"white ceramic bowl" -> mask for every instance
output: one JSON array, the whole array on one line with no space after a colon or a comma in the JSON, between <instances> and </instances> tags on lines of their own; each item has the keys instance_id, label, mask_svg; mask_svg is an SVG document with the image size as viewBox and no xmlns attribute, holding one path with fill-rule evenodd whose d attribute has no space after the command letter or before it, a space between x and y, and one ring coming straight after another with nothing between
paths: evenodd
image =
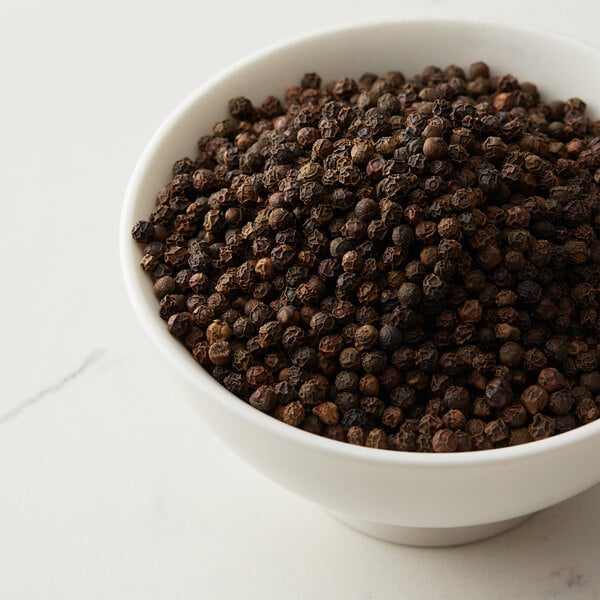
<instances>
[{"instance_id":1,"label":"white ceramic bowl","mask_svg":"<svg viewBox=\"0 0 600 600\"><path fill-rule=\"evenodd\" d=\"M455 454L423 454L371 449L337 442L296 429L258 411L228 392L195 362L186 349L168 333L164 322L157 315L158 306L148 278L139 266L140 250L129 234L134 223L150 213L157 190L169 181L172 163L178 158L195 155L195 142L201 134L210 133L214 122L226 116L228 99L242 94L259 102L268 94L281 94L287 85L296 84L306 71L317 71L326 81L347 75L357 78L365 71L399 70L410 76L431 64L443 67L453 62L464 67L477 60L487 61L496 74L512 73L520 79L534 81L547 100L578 96L586 100L593 115L600 106L600 52L559 36L495 24L443 21L387 22L347 27L298 38L249 57L203 85L175 110L151 140L136 167L125 198L120 235L122 267L129 296L147 334L193 389L192 398L204 420L239 456L275 482L324 507L358 530L392 541L418 545L450 545L476 540L505 530L531 514L579 493L600 481L600 420L555 437L515 447Z\"/></svg>"}]
</instances>

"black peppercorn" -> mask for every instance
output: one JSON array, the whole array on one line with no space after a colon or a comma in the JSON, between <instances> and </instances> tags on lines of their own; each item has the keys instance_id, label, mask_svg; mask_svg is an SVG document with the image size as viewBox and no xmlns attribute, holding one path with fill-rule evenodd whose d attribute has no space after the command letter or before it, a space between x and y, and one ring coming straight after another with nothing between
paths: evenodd
<instances>
[{"instance_id":1,"label":"black peppercorn","mask_svg":"<svg viewBox=\"0 0 600 600\"><path fill-rule=\"evenodd\" d=\"M490 381L487 386L485 392L486 398L492 407L503 407L507 405L511 402L513 396L513 392L509 382L505 379L501 378L495 378Z\"/></svg>"},{"instance_id":2,"label":"black peppercorn","mask_svg":"<svg viewBox=\"0 0 600 600\"><path fill-rule=\"evenodd\" d=\"M549 437L554 433L555 427L555 423L554 419L540 413L534 415L531 425L529 425L528 430L529 434L533 440L540 440Z\"/></svg>"},{"instance_id":3,"label":"black peppercorn","mask_svg":"<svg viewBox=\"0 0 600 600\"><path fill-rule=\"evenodd\" d=\"M508 76L491 78L487 64L471 64L468 79L460 67L430 68L410 80L395 71L381 78L369 73L356 82L346 77L323 87L318 73L310 73L285 92L286 105L271 95L257 108L244 96L229 101L231 118L219 121L199 142L197 159L184 158L174 163L172 180L159 191L151 215L133 226L132 237L144 246L141 267L151 276L160 314L169 329L228 390L285 423L334 439L376 448L429 452L477 450L520 444L572 429L600 417L595 398L600 392L598 325L600 243L596 202L600 149L580 99L544 105L535 86Z\"/></svg>"}]
</instances>

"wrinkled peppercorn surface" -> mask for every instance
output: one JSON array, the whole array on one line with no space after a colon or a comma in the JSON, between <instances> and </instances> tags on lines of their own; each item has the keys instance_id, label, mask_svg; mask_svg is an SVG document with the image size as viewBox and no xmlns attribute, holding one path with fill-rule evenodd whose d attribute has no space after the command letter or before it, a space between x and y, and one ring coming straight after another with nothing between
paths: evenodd
<instances>
[{"instance_id":1,"label":"wrinkled peppercorn surface","mask_svg":"<svg viewBox=\"0 0 600 600\"><path fill-rule=\"evenodd\" d=\"M398 72L363 75L358 81L345 77L323 86L317 73L308 73L280 99L269 95L260 106L241 96L229 101L229 115L198 141L198 155L175 162L172 180L158 192L153 213L133 227L132 237L145 247L141 267L152 277L160 315L197 361L233 394L288 424L336 440L383 449L428 452L447 452L489 449L535 441L588 423L600 417L599 286L600 282L600 124L587 120L581 99L545 103L532 83L518 81L512 75L491 76L487 65L477 61L469 69L429 67L409 80Z\"/></svg>"}]
</instances>

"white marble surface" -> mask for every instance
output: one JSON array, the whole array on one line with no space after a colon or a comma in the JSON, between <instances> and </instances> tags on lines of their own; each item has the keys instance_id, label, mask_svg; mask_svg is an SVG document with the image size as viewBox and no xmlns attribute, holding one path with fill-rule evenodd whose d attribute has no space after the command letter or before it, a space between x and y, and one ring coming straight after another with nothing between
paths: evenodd
<instances>
[{"instance_id":1,"label":"white marble surface","mask_svg":"<svg viewBox=\"0 0 600 600\"><path fill-rule=\"evenodd\" d=\"M182 98L209 76L255 49L307 30L364 17L429 15L497 18L558 30L594 44L600 12L593 0L549 3L508 0L488 6L481 1L363 2L276 2L265 0L240 3L130 1L4 0L0 6L2 216L0 317L0 599L278 599L515 598L594 599L600 597L600 486L537 516L506 535L471 546L441 550L405 548L363 537L252 471L213 437L179 393L174 379L138 326L122 289L117 254L117 230L121 200L130 171L152 132Z\"/></svg>"}]
</instances>

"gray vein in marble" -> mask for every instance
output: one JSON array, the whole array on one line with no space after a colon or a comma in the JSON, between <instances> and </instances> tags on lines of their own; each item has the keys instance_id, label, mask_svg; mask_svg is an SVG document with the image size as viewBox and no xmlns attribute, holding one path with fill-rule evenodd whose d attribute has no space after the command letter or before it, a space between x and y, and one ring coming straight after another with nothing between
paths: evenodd
<instances>
[{"instance_id":1,"label":"gray vein in marble","mask_svg":"<svg viewBox=\"0 0 600 600\"><path fill-rule=\"evenodd\" d=\"M40 390L34 394L18 403L18 404L7 412L0 416L0 426L17 417L22 413L36 404L49 395L59 391L66 385L74 380L85 372L99 360L105 352L104 350L93 350L84 360L80 365L57 381Z\"/></svg>"},{"instance_id":2,"label":"gray vein in marble","mask_svg":"<svg viewBox=\"0 0 600 600\"><path fill-rule=\"evenodd\" d=\"M586 591L586 578L573 566L569 567L565 567L555 570L550 573L550 579L554 584L549 591L552 596L561 599L568 597L573 597L578 596L581 590ZM598 598L595 595L589 597Z\"/></svg>"}]
</instances>

